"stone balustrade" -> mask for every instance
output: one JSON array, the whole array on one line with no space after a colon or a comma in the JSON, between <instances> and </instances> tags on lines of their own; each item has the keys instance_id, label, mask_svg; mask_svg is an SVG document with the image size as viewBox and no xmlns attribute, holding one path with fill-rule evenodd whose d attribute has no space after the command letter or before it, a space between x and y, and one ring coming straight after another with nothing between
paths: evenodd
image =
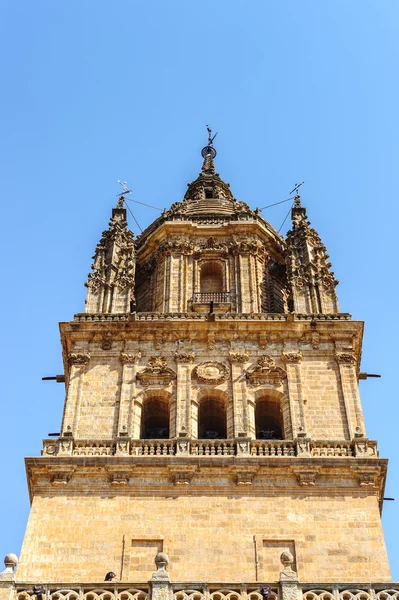
<instances>
[{"instance_id":1,"label":"stone balustrade","mask_svg":"<svg viewBox=\"0 0 399 600\"><path fill-rule=\"evenodd\" d=\"M399 583L312 583L308 584L291 581L290 586L290 600L399 600ZM152 600L154 593L154 584L146 583L114 583L102 582L97 584L86 584L66 585L51 583L43 584L44 592L42 596L42 600ZM194 583L168 583L167 588L167 600L262 600L261 590L262 583L213 583L196 582ZM15 600L39 600L34 592L32 584L14 583L7 584L13 587L13 594L9 597ZM272 583L268 600L286 600L285 587L286 582L280 580L280 583Z\"/></svg>"},{"instance_id":2,"label":"stone balustrade","mask_svg":"<svg viewBox=\"0 0 399 600\"><path fill-rule=\"evenodd\" d=\"M321 441L302 438L295 440L273 440L225 439L193 439L189 438L138 440L133 440L127 437L116 440L76 440L70 438L47 439L43 440L42 456L135 456L139 457L152 456L173 456L177 455L196 456L234 456L267 457L296 457L305 456L315 458L346 458L351 457L378 458L377 442L366 438L356 438L351 441Z\"/></svg>"},{"instance_id":3,"label":"stone balustrade","mask_svg":"<svg viewBox=\"0 0 399 600\"><path fill-rule=\"evenodd\" d=\"M296 456L296 451L295 442L286 441L258 440L251 440L251 450L250 452L251 456Z\"/></svg>"},{"instance_id":4,"label":"stone balustrade","mask_svg":"<svg viewBox=\"0 0 399 600\"><path fill-rule=\"evenodd\" d=\"M161 440L132 440L130 444L130 454L134 456L173 456L176 452L176 440L170 439L163 439Z\"/></svg>"},{"instance_id":5,"label":"stone balustrade","mask_svg":"<svg viewBox=\"0 0 399 600\"><path fill-rule=\"evenodd\" d=\"M232 456L236 454L236 444L235 440L197 440L195 441L191 441L190 448L190 454L198 456Z\"/></svg>"},{"instance_id":6,"label":"stone balustrade","mask_svg":"<svg viewBox=\"0 0 399 600\"><path fill-rule=\"evenodd\" d=\"M150 312L110 314L104 313L78 313L74 315L74 322L111 322L146 321L185 320L198 320L207 321L207 314L193 312L165 313L154 313ZM269 320L288 321L288 313L238 313L228 312L216 315L216 319L221 320L251 320L260 321ZM296 313L293 320L308 321L316 320L321 321L346 321L351 320L351 315L347 313L319 314L302 314Z\"/></svg>"}]
</instances>

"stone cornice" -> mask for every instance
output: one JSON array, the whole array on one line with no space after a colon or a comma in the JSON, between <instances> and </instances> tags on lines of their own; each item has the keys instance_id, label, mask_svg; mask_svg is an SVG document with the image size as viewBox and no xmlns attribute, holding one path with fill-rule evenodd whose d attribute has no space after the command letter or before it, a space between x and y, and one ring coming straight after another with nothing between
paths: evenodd
<instances>
[{"instance_id":1,"label":"stone cornice","mask_svg":"<svg viewBox=\"0 0 399 600\"><path fill-rule=\"evenodd\" d=\"M90 490L94 493L101 493L112 488L112 493L131 494L133 488L135 495L150 495L170 486L182 493L194 493L199 488L207 495L219 495L223 486L223 494L232 495L239 493L254 495L273 496L278 488L279 493L313 495L343 495L347 494L374 495L382 502L388 461L384 459L366 459L348 458L332 459L328 457L321 459L293 457L242 458L232 457L205 457L203 461L193 456L174 456L165 461L162 457L75 456L71 457L46 457L25 459L31 499L35 494L48 493L56 494L81 493Z\"/></svg>"}]
</instances>

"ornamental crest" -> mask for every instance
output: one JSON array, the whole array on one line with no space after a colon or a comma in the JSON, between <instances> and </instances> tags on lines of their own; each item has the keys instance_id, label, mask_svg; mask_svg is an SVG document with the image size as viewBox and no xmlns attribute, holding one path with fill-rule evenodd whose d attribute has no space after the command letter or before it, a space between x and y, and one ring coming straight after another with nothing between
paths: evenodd
<instances>
[{"instance_id":1,"label":"ornamental crest","mask_svg":"<svg viewBox=\"0 0 399 600\"><path fill-rule=\"evenodd\" d=\"M137 380L144 386L153 385L169 385L172 380L176 378L176 373L167 366L167 362L165 358L161 356L151 356L148 362L148 366L136 376Z\"/></svg>"},{"instance_id":2,"label":"ornamental crest","mask_svg":"<svg viewBox=\"0 0 399 600\"><path fill-rule=\"evenodd\" d=\"M213 362L210 361L201 363L195 367L193 371L193 375L200 383L213 384L219 384L225 382L229 377L229 371L228 367L224 364L219 362Z\"/></svg>"},{"instance_id":3,"label":"ornamental crest","mask_svg":"<svg viewBox=\"0 0 399 600\"><path fill-rule=\"evenodd\" d=\"M287 377L286 371L280 367L276 366L274 359L270 355L266 355L259 358L256 366L251 369L247 372L247 378L252 385L259 385L268 384L277 387L281 385L283 380Z\"/></svg>"}]
</instances>

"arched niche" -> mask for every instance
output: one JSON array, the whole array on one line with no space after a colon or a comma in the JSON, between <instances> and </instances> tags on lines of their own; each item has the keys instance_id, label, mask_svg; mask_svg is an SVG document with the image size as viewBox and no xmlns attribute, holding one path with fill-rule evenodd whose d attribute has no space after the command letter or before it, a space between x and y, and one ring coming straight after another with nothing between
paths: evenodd
<instances>
[{"instance_id":1,"label":"arched niche","mask_svg":"<svg viewBox=\"0 0 399 600\"><path fill-rule=\"evenodd\" d=\"M220 390L209 388L200 391L196 400L192 405L192 413L193 435L201 439L224 439L232 437L233 422L232 413L232 406L227 393Z\"/></svg>"},{"instance_id":2,"label":"arched niche","mask_svg":"<svg viewBox=\"0 0 399 600\"><path fill-rule=\"evenodd\" d=\"M201 263L199 277L200 275L200 293L219 293L224 291L224 279L223 266L221 262L216 260L209 260Z\"/></svg>"},{"instance_id":3,"label":"arched niche","mask_svg":"<svg viewBox=\"0 0 399 600\"><path fill-rule=\"evenodd\" d=\"M256 439L272 439L279 440L286 438L286 429L284 421L284 395L274 390L259 390L255 395L254 415L255 429L255 435Z\"/></svg>"},{"instance_id":4,"label":"arched niche","mask_svg":"<svg viewBox=\"0 0 399 600\"><path fill-rule=\"evenodd\" d=\"M166 439L170 437L170 421L171 395L163 390L147 390L143 396L141 406L140 431L140 439Z\"/></svg>"}]
</instances>

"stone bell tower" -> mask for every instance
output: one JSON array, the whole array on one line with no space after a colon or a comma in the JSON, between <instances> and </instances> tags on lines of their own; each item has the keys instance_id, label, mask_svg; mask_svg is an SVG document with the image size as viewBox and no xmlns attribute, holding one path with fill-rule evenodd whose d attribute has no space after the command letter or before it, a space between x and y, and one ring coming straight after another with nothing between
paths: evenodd
<instances>
[{"instance_id":1,"label":"stone bell tower","mask_svg":"<svg viewBox=\"0 0 399 600\"><path fill-rule=\"evenodd\" d=\"M211 142L202 150L203 167L181 201L174 203L135 240L127 227L123 197L113 211L109 229L103 233L88 280L85 310L60 326L67 395L59 438L44 440L42 455L25 459L32 506L15 583L20 600L32 597L31 583L42 583L54 600L142 600L152 594L176 600L261 600L261 583L272 585L271 599L348 600L347 589L364 589L362 600L376 598L391 580L380 518L387 460L379 458L376 441L367 439L358 389L363 324L339 312L335 280L324 244L309 222L298 194L292 212L292 228L284 239L254 210L236 198L214 169L215 150ZM114 571L121 582L110 587L102 582L107 571ZM156 554L158 571L148 588Z\"/></svg>"}]
</instances>

